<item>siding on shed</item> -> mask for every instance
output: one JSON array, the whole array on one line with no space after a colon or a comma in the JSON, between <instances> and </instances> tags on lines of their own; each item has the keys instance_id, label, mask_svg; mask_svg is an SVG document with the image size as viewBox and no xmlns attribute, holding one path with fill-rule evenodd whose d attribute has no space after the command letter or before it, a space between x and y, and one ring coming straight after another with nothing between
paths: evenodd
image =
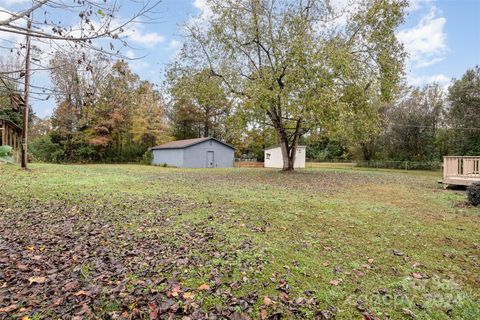
<instances>
[{"instance_id":1,"label":"siding on shed","mask_svg":"<svg viewBox=\"0 0 480 320\"><path fill-rule=\"evenodd\" d=\"M157 150L152 150L153 155L153 159L152 164L157 165L162 165L166 163L169 166L179 167L183 167L184 165L184 149L161 149Z\"/></svg>"},{"instance_id":2,"label":"siding on shed","mask_svg":"<svg viewBox=\"0 0 480 320\"><path fill-rule=\"evenodd\" d=\"M210 140L185 148L184 151L183 166L190 168L207 168L207 151L214 151L214 168L220 168L233 167L234 161L234 150L227 146L214 140Z\"/></svg>"},{"instance_id":3,"label":"siding on shed","mask_svg":"<svg viewBox=\"0 0 480 320\"><path fill-rule=\"evenodd\" d=\"M264 150L265 154L264 167L275 168L283 168L283 161L281 149L280 147L275 147L277 148L272 148ZM297 153L295 157L294 168L305 168L305 160L306 146L298 146L296 150Z\"/></svg>"}]
</instances>

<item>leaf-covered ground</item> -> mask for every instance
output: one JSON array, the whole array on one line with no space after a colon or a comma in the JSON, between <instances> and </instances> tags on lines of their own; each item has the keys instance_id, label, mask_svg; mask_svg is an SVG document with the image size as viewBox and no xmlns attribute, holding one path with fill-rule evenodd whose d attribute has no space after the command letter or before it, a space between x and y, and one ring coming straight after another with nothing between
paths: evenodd
<instances>
[{"instance_id":1,"label":"leaf-covered ground","mask_svg":"<svg viewBox=\"0 0 480 320\"><path fill-rule=\"evenodd\" d=\"M437 183L438 173L322 168L305 169L290 175L264 169L176 169L130 165L32 165L31 171L25 172L14 166L2 165L0 172L0 319L127 319L292 319L401 319L480 319L480 209L466 206L463 193L443 190Z\"/></svg>"}]
</instances>

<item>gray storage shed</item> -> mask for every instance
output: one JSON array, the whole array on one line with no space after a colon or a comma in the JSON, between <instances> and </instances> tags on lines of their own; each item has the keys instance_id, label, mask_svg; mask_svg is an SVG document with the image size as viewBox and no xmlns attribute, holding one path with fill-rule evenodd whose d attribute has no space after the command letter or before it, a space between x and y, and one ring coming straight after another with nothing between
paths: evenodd
<instances>
[{"instance_id":1,"label":"gray storage shed","mask_svg":"<svg viewBox=\"0 0 480 320\"><path fill-rule=\"evenodd\" d=\"M211 137L190 139L174 141L158 146L151 148L153 155L153 159L152 164L157 165L167 164L169 166L191 168L218 168L233 167L234 163L234 147L230 145Z\"/></svg>"}]
</instances>

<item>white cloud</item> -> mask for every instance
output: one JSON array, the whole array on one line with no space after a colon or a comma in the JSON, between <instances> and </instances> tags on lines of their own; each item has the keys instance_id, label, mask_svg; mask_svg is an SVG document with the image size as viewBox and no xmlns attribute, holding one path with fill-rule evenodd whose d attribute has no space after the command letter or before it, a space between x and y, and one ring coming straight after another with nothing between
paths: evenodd
<instances>
[{"instance_id":1,"label":"white cloud","mask_svg":"<svg viewBox=\"0 0 480 320\"><path fill-rule=\"evenodd\" d=\"M126 57L130 59L135 59L136 57L136 55L134 51L130 49L128 49L125 54Z\"/></svg>"},{"instance_id":2,"label":"white cloud","mask_svg":"<svg viewBox=\"0 0 480 320\"><path fill-rule=\"evenodd\" d=\"M402 30L397 33L397 37L404 45L406 50L409 55L409 64L415 68L425 67L439 62L443 60L448 50L446 33L444 31L444 27L446 23L446 18L437 16L438 12L436 8L432 6L427 14L423 16L419 23L414 27Z\"/></svg>"},{"instance_id":3,"label":"white cloud","mask_svg":"<svg viewBox=\"0 0 480 320\"><path fill-rule=\"evenodd\" d=\"M155 32L148 32L142 33L142 32L139 27L136 29L132 29L128 30L123 34L130 40L138 44L140 44L146 47L152 47L156 45L165 41L165 37Z\"/></svg>"},{"instance_id":4,"label":"white cloud","mask_svg":"<svg viewBox=\"0 0 480 320\"><path fill-rule=\"evenodd\" d=\"M412 12L417 11L433 4L433 0L410 0L409 2L409 6L407 10L408 12Z\"/></svg>"},{"instance_id":5,"label":"white cloud","mask_svg":"<svg viewBox=\"0 0 480 320\"><path fill-rule=\"evenodd\" d=\"M208 4L207 0L194 0L194 7L201 11L200 12L201 18L208 19L213 13L211 9L209 4Z\"/></svg>"},{"instance_id":6,"label":"white cloud","mask_svg":"<svg viewBox=\"0 0 480 320\"><path fill-rule=\"evenodd\" d=\"M448 85L451 79L445 75L443 74L439 74L427 76L417 76L413 74L411 74L407 76L408 83L415 86L420 86L431 83L435 82L440 84L441 85Z\"/></svg>"}]
</instances>

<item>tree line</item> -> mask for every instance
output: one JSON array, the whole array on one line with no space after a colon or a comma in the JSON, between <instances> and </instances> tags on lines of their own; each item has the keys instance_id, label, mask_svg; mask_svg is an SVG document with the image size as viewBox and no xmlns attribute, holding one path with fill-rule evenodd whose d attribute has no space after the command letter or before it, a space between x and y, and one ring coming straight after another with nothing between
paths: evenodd
<instances>
[{"instance_id":1,"label":"tree line","mask_svg":"<svg viewBox=\"0 0 480 320\"><path fill-rule=\"evenodd\" d=\"M150 147L175 139L212 136L237 146L236 156L263 160L263 148L279 143L283 153L284 170L292 170L296 145L307 145L307 157L312 160L347 159L430 161L447 154L468 155L480 153L479 111L480 73L478 66L466 71L462 78L453 80L448 89L434 83L421 87L408 87L404 82L405 53L394 32L403 21L408 2L399 0L366 1L348 12L337 12L324 1L287 1L257 0L251 1L209 0L209 19L191 19L184 25L185 43L177 59L167 68L163 85L158 87L134 74L125 61L88 48L57 51L50 60L49 68L53 85L51 90L56 106L51 119L34 118L30 129L33 140L29 146L33 159L56 162L117 162L148 161ZM335 23L335 19L343 15L346 22Z\"/></svg>"},{"instance_id":2,"label":"tree line","mask_svg":"<svg viewBox=\"0 0 480 320\"><path fill-rule=\"evenodd\" d=\"M55 85L57 106L51 118L43 119L32 116L31 135L33 139L30 149L34 159L51 162L130 162L141 161L150 147L172 140L212 136L237 146L236 156L262 161L264 148L277 143L280 139L264 114L249 109L230 99L219 79L205 70L190 75L169 73L166 87L161 91L156 90L153 84L142 80L129 69L128 64L122 61L110 62L102 60L90 63L89 71L79 69L84 64L66 63L69 68L54 68L51 75ZM307 133L299 139L299 144L307 145L307 158L314 161L351 160L439 161L445 155L480 155L480 97L480 66L469 70L459 79L453 79L448 89L434 83L419 87L404 87L392 102L377 109L375 115L378 126L369 130L369 134L362 139L347 137L340 133L331 134L320 127ZM75 57L59 53L51 63L72 62ZM341 129L349 134L359 130L352 121L350 128ZM8 110L4 109L3 114L8 114Z\"/></svg>"}]
</instances>

